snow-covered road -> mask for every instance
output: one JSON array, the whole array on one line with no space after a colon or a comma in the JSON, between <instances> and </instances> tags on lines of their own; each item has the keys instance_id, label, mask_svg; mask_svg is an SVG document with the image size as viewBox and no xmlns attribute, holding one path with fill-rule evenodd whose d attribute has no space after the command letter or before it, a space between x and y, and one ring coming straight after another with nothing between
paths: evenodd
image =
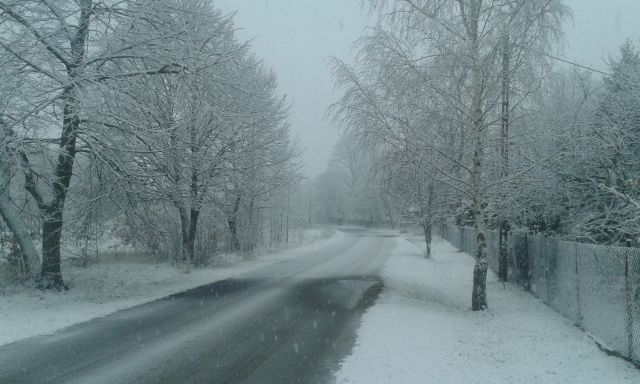
<instances>
[{"instance_id":1,"label":"snow-covered road","mask_svg":"<svg viewBox=\"0 0 640 384\"><path fill-rule=\"evenodd\" d=\"M125 254L122 260L106 260L84 267L80 267L71 263L65 263L63 270L64 277L71 289L65 292L40 291L17 284L6 286L0 285L0 346L31 337L52 334L66 327L108 315L112 313L156 300L170 295L260 269L272 264L288 260L298 259L325 247L345 235L327 228L305 229L304 244L292 244L290 248L273 253L264 253L247 260L241 255L222 255L223 265L182 271L167 263L156 264L149 260L137 260Z\"/></svg>"},{"instance_id":2,"label":"snow-covered road","mask_svg":"<svg viewBox=\"0 0 640 384\"><path fill-rule=\"evenodd\" d=\"M604 383L640 383L640 371L627 362L601 352L590 337L520 288L496 282L495 276L489 275L490 310L478 313L469 311L473 259L440 240L434 244L432 260L422 258L423 244L413 244L394 232L352 230L282 260L247 271L237 276L75 326L49 336L36 337L0 347L0 383L276 383L401 384ZM385 290L372 307L381 287Z\"/></svg>"},{"instance_id":3,"label":"snow-covered road","mask_svg":"<svg viewBox=\"0 0 640 384\"><path fill-rule=\"evenodd\" d=\"M36 337L0 347L0 383L6 383L255 383L328 382L339 361L351 350L359 316L382 288L376 275L396 245L395 239L381 232L350 231L318 248L296 258L267 266L238 276L68 328L53 335Z\"/></svg>"}]
</instances>

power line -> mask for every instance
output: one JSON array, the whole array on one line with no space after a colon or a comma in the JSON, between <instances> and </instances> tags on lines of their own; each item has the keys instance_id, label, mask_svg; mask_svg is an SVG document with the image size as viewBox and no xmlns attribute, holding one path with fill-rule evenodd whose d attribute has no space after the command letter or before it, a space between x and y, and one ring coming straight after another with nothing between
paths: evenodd
<instances>
[{"instance_id":1,"label":"power line","mask_svg":"<svg viewBox=\"0 0 640 384\"><path fill-rule=\"evenodd\" d=\"M594 72L607 76L610 76L611 74L597 69L579 64L571 61L554 56L549 54L543 53L543 55L555 60L569 64L574 66Z\"/></svg>"}]
</instances>

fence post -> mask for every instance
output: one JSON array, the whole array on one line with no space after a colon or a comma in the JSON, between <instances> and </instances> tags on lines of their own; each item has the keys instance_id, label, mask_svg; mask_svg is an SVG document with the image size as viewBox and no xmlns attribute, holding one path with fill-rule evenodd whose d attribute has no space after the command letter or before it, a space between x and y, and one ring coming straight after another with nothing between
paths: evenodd
<instances>
[{"instance_id":1,"label":"fence post","mask_svg":"<svg viewBox=\"0 0 640 384\"><path fill-rule=\"evenodd\" d=\"M580 281L578 253L578 243L574 243L575 266L576 282L576 296L577 318L577 326L581 328L582 324L581 304L580 295Z\"/></svg>"},{"instance_id":2,"label":"fence post","mask_svg":"<svg viewBox=\"0 0 640 384\"><path fill-rule=\"evenodd\" d=\"M633 314L633 296L632 287L630 279L629 256L631 248L627 247L625 250L625 263L624 267L625 279L625 300L627 316L626 317L626 327L628 347L628 357L633 360L634 357L634 344L633 325L634 321Z\"/></svg>"},{"instance_id":3,"label":"fence post","mask_svg":"<svg viewBox=\"0 0 640 384\"><path fill-rule=\"evenodd\" d=\"M550 279L550 272L548 248L549 248L548 239L543 235L542 239L544 240L541 245L543 255L544 259L544 281L545 297L543 301L546 304L550 306L550 293L549 295L550 287L549 283Z\"/></svg>"},{"instance_id":4,"label":"fence post","mask_svg":"<svg viewBox=\"0 0 640 384\"><path fill-rule=\"evenodd\" d=\"M516 277L518 284L524 288L528 291L530 290L529 256L528 235L526 232L523 234L518 236L518 241L513 245L516 250L514 253L514 264L517 269L517 277Z\"/></svg>"}]
</instances>

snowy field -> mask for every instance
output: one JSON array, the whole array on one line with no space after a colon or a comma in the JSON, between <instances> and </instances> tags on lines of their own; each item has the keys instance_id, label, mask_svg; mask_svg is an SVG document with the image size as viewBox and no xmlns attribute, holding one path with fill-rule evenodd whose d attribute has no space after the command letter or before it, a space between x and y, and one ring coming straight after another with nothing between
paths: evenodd
<instances>
[{"instance_id":1,"label":"snowy field","mask_svg":"<svg viewBox=\"0 0 640 384\"><path fill-rule=\"evenodd\" d=\"M336 377L336 384L364 384L381 383L390 384L465 384L480 383L484 384L597 383L640 383L640 371L626 361L604 354L588 336L564 318L518 287L510 284L503 286L490 272L488 288L490 310L479 313L470 311L471 282L474 260L444 241L435 241L432 260L422 259L422 247L399 237L397 248L383 270L386 288L380 299L364 316L353 353L342 362Z\"/></svg>"},{"instance_id":2,"label":"snowy field","mask_svg":"<svg viewBox=\"0 0 640 384\"><path fill-rule=\"evenodd\" d=\"M240 262L224 267L215 267L185 271L181 271L170 265L134 262L100 263L84 268L65 265L64 276L71 289L63 293L35 290L16 285L0 287L0 346L26 338L39 335L50 334L65 327L158 299L172 294L255 270L270 264L289 259L299 257L305 253L323 247L328 242L340 237L341 233L324 228L305 230L304 245L261 256L255 260Z\"/></svg>"}]
</instances>

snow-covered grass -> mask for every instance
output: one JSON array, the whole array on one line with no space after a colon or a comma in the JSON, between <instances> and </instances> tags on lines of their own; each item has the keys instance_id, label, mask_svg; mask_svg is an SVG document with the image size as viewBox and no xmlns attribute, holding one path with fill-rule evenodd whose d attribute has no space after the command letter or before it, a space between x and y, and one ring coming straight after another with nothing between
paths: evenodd
<instances>
[{"instance_id":1,"label":"snow-covered grass","mask_svg":"<svg viewBox=\"0 0 640 384\"><path fill-rule=\"evenodd\" d=\"M414 244L399 237L397 247L384 268L385 291L376 304L364 315L353 353L342 362L335 383L435 384L552 383L640 383L640 371L629 363L603 353L589 337L564 318L518 287L510 284L503 285L490 273L488 287L489 310L482 312L470 312L471 283L474 261L470 256L459 252L448 243L439 240L434 244L432 260L422 258L424 244Z\"/></svg>"},{"instance_id":2,"label":"snow-covered grass","mask_svg":"<svg viewBox=\"0 0 640 384\"><path fill-rule=\"evenodd\" d=\"M341 236L331 229L312 229L305 232L304 246L298 247L292 246L288 249L276 253L266 254L250 261L241 261L222 267L215 267L185 271L166 264L155 265L152 261L144 258L106 259L98 264L92 264L85 268L79 267L71 260L67 260L63 266L64 277L71 289L65 293L53 292L44 292L17 285L8 285L0 286L0 346L19 340L38 335L49 334L68 326L161 298L172 294L255 270L270 264L297 257L324 246L333 239Z\"/></svg>"}]
</instances>

